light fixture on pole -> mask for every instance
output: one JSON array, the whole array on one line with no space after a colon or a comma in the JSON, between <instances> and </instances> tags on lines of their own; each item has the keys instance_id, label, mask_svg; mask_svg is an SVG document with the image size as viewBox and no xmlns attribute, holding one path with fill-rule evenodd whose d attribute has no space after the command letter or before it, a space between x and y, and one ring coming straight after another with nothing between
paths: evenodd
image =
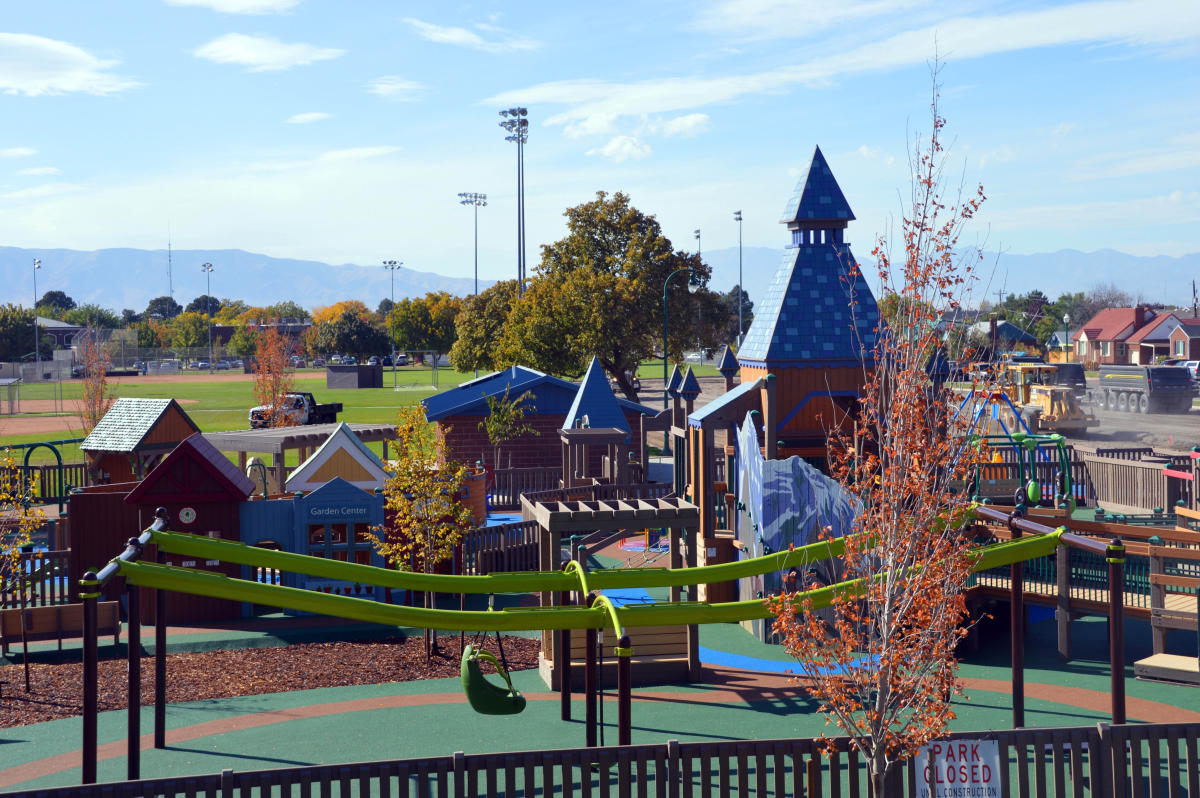
<instances>
[{"instance_id":1,"label":"light fixture on pole","mask_svg":"<svg viewBox=\"0 0 1200 798\"><path fill-rule=\"evenodd\" d=\"M523 156L523 146L528 138L528 110L522 106L499 111L501 118L499 125L509 133L504 140L517 143L517 234L518 256L517 268L518 276L518 295L523 294L525 274L524 187Z\"/></svg>"},{"instance_id":2,"label":"light fixture on pole","mask_svg":"<svg viewBox=\"0 0 1200 798\"><path fill-rule=\"evenodd\" d=\"M694 236L697 243L697 255L700 256L701 254L701 230L698 228L694 230Z\"/></svg>"},{"instance_id":3,"label":"light fixture on pole","mask_svg":"<svg viewBox=\"0 0 1200 798\"><path fill-rule=\"evenodd\" d=\"M1064 362L1070 362L1070 345L1069 324L1070 318L1069 314L1064 313L1062 320L1064 324Z\"/></svg>"},{"instance_id":4,"label":"light fixture on pole","mask_svg":"<svg viewBox=\"0 0 1200 798\"><path fill-rule=\"evenodd\" d=\"M458 193L460 205L469 206L473 207L474 215L474 294L478 295L478 208L487 206L487 195L483 193L465 192Z\"/></svg>"},{"instance_id":5,"label":"light fixture on pole","mask_svg":"<svg viewBox=\"0 0 1200 798\"><path fill-rule=\"evenodd\" d=\"M384 260L382 263L383 267L389 271L391 287L390 290L390 300L392 304L391 314L395 314L394 291L394 272L404 264L395 260ZM397 354L395 344L393 327L390 323L388 326L389 338L391 345L393 381L393 390L398 391L396 367Z\"/></svg>"},{"instance_id":6,"label":"light fixture on pole","mask_svg":"<svg viewBox=\"0 0 1200 798\"><path fill-rule=\"evenodd\" d=\"M41 380L40 353L40 338L37 307L38 303L37 288L37 271L41 269L41 260L37 258L33 258L33 283L34 291L33 314L34 343L35 363L35 372L34 381Z\"/></svg>"},{"instance_id":7,"label":"light fixture on pole","mask_svg":"<svg viewBox=\"0 0 1200 798\"><path fill-rule=\"evenodd\" d=\"M739 232L738 237L739 272L737 302L738 306L738 331L737 342L739 350L741 346L744 332L743 317L743 294L744 290L743 279L742 256L742 225L743 219L741 210L734 211L734 219L738 224L738 228Z\"/></svg>"},{"instance_id":8,"label":"light fixture on pole","mask_svg":"<svg viewBox=\"0 0 1200 798\"><path fill-rule=\"evenodd\" d=\"M202 271L206 273L206 304L211 312L211 274L214 266L210 263L204 263L201 267ZM208 330L209 370L211 375L214 369L213 364L212 329L212 319L210 312L207 322Z\"/></svg>"}]
</instances>

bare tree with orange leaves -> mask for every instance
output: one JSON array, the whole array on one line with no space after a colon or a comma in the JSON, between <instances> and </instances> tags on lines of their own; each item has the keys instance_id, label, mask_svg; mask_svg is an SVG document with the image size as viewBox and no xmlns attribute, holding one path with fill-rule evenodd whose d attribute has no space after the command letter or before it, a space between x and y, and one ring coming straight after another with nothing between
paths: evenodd
<instances>
[{"instance_id":1,"label":"bare tree with orange leaves","mask_svg":"<svg viewBox=\"0 0 1200 798\"><path fill-rule=\"evenodd\" d=\"M97 340L97 329L88 327L80 337L81 342L80 351L83 372L81 394L81 416L86 431L90 432L99 422L112 406L114 399L108 386L107 372L111 364L111 357L106 347Z\"/></svg>"},{"instance_id":2,"label":"bare tree with orange leaves","mask_svg":"<svg viewBox=\"0 0 1200 798\"><path fill-rule=\"evenodd\" d=\"M255 381L254 394L258 404L266 409L266 426L271 427L291 426L296 422L287 413L287 395L294 390L294 378L289 363L289 352L291 344L288 338L280 334L273 325L260 332L257 338L254 367Z\"/></svg>"},{"instance_id":3,"label":"bare tree with orange leaves","mask_svg":"<svg viewBox=\"0 0 1200 798\"><path fill-rule=\"evenodd\" d=\"M884 286L897 294L887 327L879 331L854 427L831 435L830 460L834 476L863 505L840 562L847 588L835 591L830 613L818 613L804 593L783 594L768 600L776 619L773 626L799 664L800 679L866 764L876 796L891 794L883 789L898 763L944 733L954 715L949 699L959 691L955 647L965 633L967 614L964 597L972 568L971 543L962 526L970 516L970 496L954 487L976 463L978 453L956 429L947 389L930 381L926 363L942 343L941 315L968 295L980 259L979 250L964 256L958 248L960 236L985 199L982 187L947 199L943 186L944 154L935 62L929 137L915 140L911 159L912 195L901 226L904 249L901 259L893 260L883 237L873 251Z\"/></svg>"}]
</instances>

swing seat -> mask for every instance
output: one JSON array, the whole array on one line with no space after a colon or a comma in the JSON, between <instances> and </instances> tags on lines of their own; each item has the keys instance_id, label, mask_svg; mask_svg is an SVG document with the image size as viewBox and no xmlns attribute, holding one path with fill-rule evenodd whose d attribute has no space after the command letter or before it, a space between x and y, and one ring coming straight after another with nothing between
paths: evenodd
<instances>
[{"instance_id":1,"label":"swing seat","mask_svg":"<svg viewBox=\"0 0 1200 798\"><path fill-rule=\"evenodd\" d=\"M468 644L464 649L461 662L461 676L464 692L472 708L480 714L493 715L513 715L522 712L526 706L526 698L514 688L506 671L491 653L472 644ZM479 664L480 659L491 662L508 687L497 686L486 679Z\"/></svg>"}]
</instances>

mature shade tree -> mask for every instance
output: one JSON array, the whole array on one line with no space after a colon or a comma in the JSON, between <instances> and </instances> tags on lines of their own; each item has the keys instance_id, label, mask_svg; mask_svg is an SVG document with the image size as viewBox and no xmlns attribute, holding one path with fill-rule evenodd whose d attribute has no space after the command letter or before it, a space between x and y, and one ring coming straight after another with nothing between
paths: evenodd
<instances>
[{"instance_id":1,"label":"mature shade tree","mask_svg":"<svg viewBox=\"0 0 1200 798\"><path fill-rule=\"evenodd\" d=\"M266 318L293 319L298 320L302 322L310 318L310 314L305 308L290 300L286 300L266 306L264 309Z\"/></svg>"},{"instance_id":2,"label":"mature shade tree","mask_svg":"<svg viewBox=\"0 0 1200 798\"><path fill-rule=\"evenodd\" d=\"M241 358L245 358L255 353L260 335L256 330L252 329L242 322L236 322L234 331L229 340L227 347ZM274 331L274 328L268 328L269 331Z\"/></svg>"},{"instance_id":3,"label":"mature shade tree","mask_svg":"<svg viewBox=\"0 0 1200 798\"><path fill-rule=\"evenodd\" d=\"M423 348L440 353L448 352L452 347L456 339L456 320L463 307L463 299L442 291L428 293L424 299L428 307L430 327Z\"/></svg>"},{"instance_id":4,"label":"mature shade tree","mask_svg":"<svg viewBox=\"0 0 1200 798\"><path fill-rule=\"evenodd\" d=\"M235 323L243 313L249 310L249 306L243 300L226 299L222 299L219 308L214 317L216 323L227 325Z\"/></svg>"},{"instance_id":5,"label":"mature shade tree","mask_svg":"<svg viewBox=\"0 0 1200 798\"><path fill-rule=\"evenodd\" d=\"M127 328L135 325L141 321L142 315L131 309L127 308L122 310L121 315L121 326Z\"/></svg>"},{"instance_id":6,"label":"mature shade tree","mask_svg":"<svg viewBox=\"0 0 1200 798\"><path fill-rule=\"evenodd\" d=\"M930 387L925 368L929 350L942 335L933 322L956 306L978 263L977 256L955 254L960 233L985 199L981 188L945 198L939 180L946 162L939 143L943 124L937 108L936 67L930 139L912 155L912 206L901 215L902 253L893 261L884 240L873 251L883 283L901 296L890 334L878 336L852 429L838 432L830 443L832 470L847 494L857 499L861 508L840 560L846 582L832 592L831 621L817 612L813 594L784 594L770 601L786 649L798 659L800 676L827 716L849 736L847 744L866 762L876 797L903 791L884 788L903 760L931 741L943 738L955 716L949 697L960 690L954 649L965 633L965 594L973 567L973 540L963 524L969 521L972 505L966 492L954 490L954 482L963 478L984 455L954 424L948 389Z\"/></svg>"},{"instance_id":7,"label":"mature shade tree","mask_svg":"<svg viewBox=\"0 0 1200 798\"><path fill-rule=\"evenodd\" d=\"M83 327L91 327L101 329L119 329L122 325L122 319L110 310L96 304L88 303L74 308L63 313L62 320L68 323Z\"/></svg>"},{"instance_id":8,"label":"mature shade tree","mask_svg":"<svg viewBox=\"0 0 1200 798\"><path fill-rule=\"evenodd\" d=\"M314 336L308 344L309 350L318 353L342 353L361 357L388 351L389 345L386 335L383 330L366 322L356 308L346 308L340 317L332 321L323 321L313 325Z\"/></svg>"},{"instance_id":9,"label":"mature shade tree","mask_svg":"<svg viewBox=\"0 0 1200 798\"><path fill-rule=\"evenodd\" d=\"M426 344L432 324L429 305L423 298L404 298L395 304L385 323L389 339L389 345L401 351L417 351L429 348Z\"/></svg>"},{"instance_id":10,"label":"mature shade tree","mask_svg":"<svg viewBox=\"0 0 1200 798\"><path fill-rule=\"evenodd\" d=\"M513 309L500 346L501 358L518 360L536 368L571 375L581 375L594 355L628 398L637 398L628 376L662 347L664 284L672 272L684 268L693 269L700 286L706 285L712 270L695 254L674 250L655 217L636 209L624 193L597 192L595 200L566 209L567 236L542 248L542 260L525 293ZM727 322L713 294L702 287L698 298L688 292L688 275L681 274L671 281L666 293L670 319L669 355L678 360L683 350L700 344L715 345L720 327Z\"/></svg>"},{"instance_id":11,"label":"mature shade tree","mask_svg":"<svg viewBox=\"0 0 1200 798\"><path fill-rule=\"evenodd\" d=\"M386 320L387 315L391 313L395 303L389 298L384 298L379 303L375 312L378 317L382 320Z\"/></svg>"},{"instance_id":12,"label":"mature shade tree","mask_svg":"<svg viewBox=\"0 0 1200 798\"><path fill-rule=\"evenodd\" d=\"M221 300L216 297L208 295L200 295L194 299L186 306L185 311L199 313L213 318L220 311L222 304Z\"/></svg>"},{"instance_id":13,"label":"mature shade tree","mask_svg":"<svg viewBox=\"0 0 1200 798\"><path fill-rule=\"evenodd\" d=\"M169 320L174 318L183 312L183 308L171 296L162 296L151 299L142 315L162 320Z\"/></svg>"},{"instance_id":14,"label":"mature shade tree","mask_svg":"<svg viewBox=\"0 0 1200 798\"><path fill-rule=\"evenodd\" d=\"M720 343L727 343L735 346L749 328L753 320L753 303L750 299L749 295L740 285L736 285L721 298L723 312L729 317L729 324L722 331ZM741 300L742 320L743 325L739 334L738 325L738 306L739 296Z\"/></svg>"},{"instance_id":15,"label":"mature shade tree","mask_svg":"<svg viewBox=\"0 0 1200 798\"><path fill-rule=\"evenodd\" d=\"M371 313L363 302L359 300L344 300L328 306L321 306L314 309L311 315L313 323L318 324L338 321L347 311L352 312L365 322L370 319Z\"/></svg>"},{"instance_id":16,"label":"mature shade tree","mask_svg":"<svg viewBox=\"0 0 1200 798\"><path fill-rule=\"evenodd\" d=\"M171 325L171 346L180 349L196 348L207 345L209 338L209 320L205 315L194 312L183 312L176 317Z\"/></svg>"},{"instance_id":17,"label":"mature shade tree","mask_svg":"<svg viewBox=\"0 0 1200 798\"><path fill-rule=\"evenodd\" d=\"M450 351L450 357L456 368L464 371L473 369L497 370L514 364L498 357L498 345L517 296L517 280L499 281L479 294L465 298L463 308L455 322L457 337Z\"/></svg>"},{"instance_id":18,"label":"mature shade tree","mask_svg":"<svg viewBox=\"0 0 1200 798\"><path fill-rule=\"evenodd\" d=\"M34 311L14 304L0 305L0 362L16 362L23 358L34 359ZM51 359L53 351L53 339L43 333L39 339L39 348L42 359Z\"/></svg>"},{"instance_id":19,"label":"mature shade tree","mask_svg":"<svg viewBox=\"0 0 1200 798\"><path fill-rule=\"evenodd\" d=\"M64 292L60 290L52 290L44 293L37 304L39 308L47 309L57 313L61 313L72 309L76 307L76 302Z\"/></svg>"},{"instance_id":20,"label":"mature shade tree","mask_svg":"<svg viewBox=\"0 0 1200 798\"><path fill-rule=\"evenodd\" d=\"M135 325L137 336L137 345L142 348L156 348L170 346L172 333L168 324L152 317L146 317Z\"/></svg>"}]
</instances>

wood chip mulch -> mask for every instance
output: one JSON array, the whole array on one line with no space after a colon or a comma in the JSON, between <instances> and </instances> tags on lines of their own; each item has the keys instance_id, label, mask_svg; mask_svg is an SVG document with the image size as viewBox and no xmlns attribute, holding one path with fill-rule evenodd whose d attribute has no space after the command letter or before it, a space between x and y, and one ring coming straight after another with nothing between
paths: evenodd
<instances>
[{"instance_id":1,"label":"wood chip mulch","mask_svg":"<svg viewBox=\"0 0 1200 798\"><path fill-rule=\"evenodd\" d=\"M458 634L439 637L439 652L426 663L422 638L295 644L279 647L171 654L167 656L167 702L172 703L338 686L363 685L459 676L461 664ZM81 662L51 664L30 663L31 691L25 692L24 665L1 666L0 729L81 715L82 711L82 666ZM127 696L127 659L108 659L99 662L99 711L125 709ZM536 668L539 640L504 636L503 647L510 671ZM141 704L153 705L154 657L142 656ZM494 635L483 645L498 656ZM495 673L485 662L483 671Z\"/></svg>"}]
</instances>

